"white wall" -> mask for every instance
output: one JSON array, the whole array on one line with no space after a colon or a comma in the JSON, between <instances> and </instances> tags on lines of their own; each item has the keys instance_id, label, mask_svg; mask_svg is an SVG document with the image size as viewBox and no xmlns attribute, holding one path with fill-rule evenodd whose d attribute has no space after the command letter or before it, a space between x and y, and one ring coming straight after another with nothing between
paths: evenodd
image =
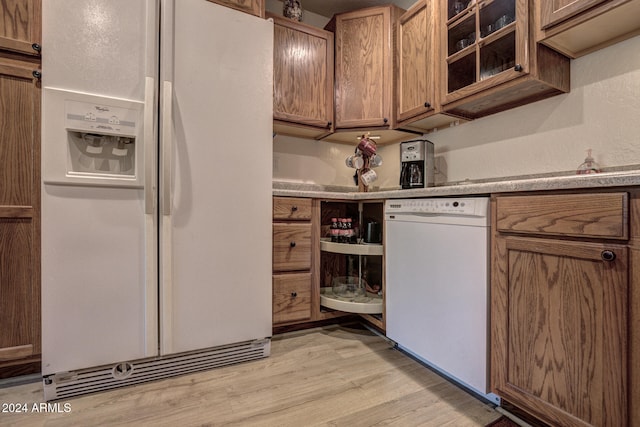
<instances>
[{"instance_id":1,"label":"white wall","mask_svg":"<svg viewBox=\"0 0 640 427\"><path fill-rule=\"evenodd\" d=\"M353 178L355 170L346 166L345 159L354 153L356 145L339 144L322 141L316 141L278 135L274 138L273 169L273 180L312 184L346 186L357 188ZM399 168L400 156L398 143L393 145L378 147L377 154L382 157L383 163L380 167L374 168L379 177L370 187L373 191L377 188L390 188L399 187Z\"/></svg>"},{"instance_id":2,"label":"white wall","mask_svg":"<svg viewBox=\"0 0 640 427\"><path fill-rule=\"evenodd\" d=\"M584 159L588 148L592 148L594 158L601 166L606 168L640 164L640 35L571 62L571 92L430 134L425 137L433 142L441 169L446 175L436 174L436 181L454 181L534 174L573 171ZM346 167L344 159L353 152L354 147L324 142L279 136L274 139L274 180L345 186L353 185L353 170ZM380 177L376 184L383 189L398 186L399 164L399 148L396 144L379 148L385 164L375 170Z\"/></svg>"}]
</instances>

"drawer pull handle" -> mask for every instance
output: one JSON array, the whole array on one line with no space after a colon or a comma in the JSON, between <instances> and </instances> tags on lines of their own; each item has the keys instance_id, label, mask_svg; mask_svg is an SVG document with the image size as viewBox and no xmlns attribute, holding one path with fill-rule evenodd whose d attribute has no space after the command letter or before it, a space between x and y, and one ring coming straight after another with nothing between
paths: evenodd
<instances>
[{"instance_id":1,"label":"drawer pull handle","mask_svg":"<svg viewBox=\"0 0 640 427\"><path fill-rule=\"evenodd\" d=\"M297 297L297 292L292 292L291 295L292 299L293 298Z\"/></svg>"},{"instance_id":2,"label":"drawer pull handle","mask_svg":"<svg viewBox=\"0 0 640 427\"><path fill-rule=\"evenodd\" d=\"M605 250L601 252L601 256L602 260L607 261L614 261L616 257L615 253L613 251L607 250Z\"/></svg>"},{"instance_id":3,"label":"drawer pull handle","mask_svg":"<svg viewBox=\"0 0 640 427\"><path fill-rule=\"evenodd\" d=\"M293 248L296 246L296 242L295 241L291 241L290 243L290 247Z\"/></svg>"},{"instance_id":4,"label":"drawer pull handle","mask_svg":"<svg viewBox=\"0 0 640 427\"><path fill-rule=\"evenodd\" d=\"M298 207L294 205L294 206L291 207L291 211L294 212L296 212L298 209Z\"/></svg>"}]
</instances>

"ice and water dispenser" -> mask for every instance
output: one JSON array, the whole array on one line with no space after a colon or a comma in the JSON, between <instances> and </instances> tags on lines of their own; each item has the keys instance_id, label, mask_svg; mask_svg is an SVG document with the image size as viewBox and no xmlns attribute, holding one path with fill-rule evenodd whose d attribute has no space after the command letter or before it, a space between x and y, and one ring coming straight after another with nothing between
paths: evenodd
<instances>
[{"instance_id":1,"label":"ice and water dispenser","mask_svg":"<svg viewBox=\"0 0 640 427\"><path fill-rule=\"evenodd\" d=\"M108 175L135 176L135 152L137 112L129 109L67 100L65 104L65 126L68 133L68 174Z\"/></svg>"},{"instance_id":2,"label":"ice and water dispenser","mask_svg":"<svg viewBox=\"0 0 640 427\"><path fill-rule=\"evenodd\" d=\"M49 131L43 135L43 178L45 183L56 184L64 184L124 186L142 186L142 131L143 103L139 102L52 89L45 89L52 92L48 104L44 106L44 120Z\"/></svg>"}]
</instances>

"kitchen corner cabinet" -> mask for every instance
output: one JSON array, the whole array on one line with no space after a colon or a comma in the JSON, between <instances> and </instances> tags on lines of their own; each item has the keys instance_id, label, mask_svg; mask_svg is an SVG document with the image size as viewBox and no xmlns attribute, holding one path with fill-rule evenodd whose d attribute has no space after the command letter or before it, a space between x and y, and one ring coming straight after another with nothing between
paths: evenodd
<instances>
[{"instance_id":1,"label":"kitchen corner cabinet","mask_svg":"<svg viewBox=\"0 0 640 427\"><path fill-rule=\"evenodd\" d=\"M537 40L571 58L576 58L636 35L640 34L640 0L565 0L560 2L554 1L537 1L536 5L539 22Z\"/></svg>"},{"instance_id":2,"label":"kitchen corner cabinet","mask_svg":"<svg viewBox=\"0 0 640 427\"><path fill-rule=\"evenodd\" d=\"M325 28L335 32L335 133L326 138L327 141L355 144L364 132L371 131L382 137L376 143L381 144L390 143L410 138L413 134L396 129L395 55L395 41L398 19L404 10L392 5L367 8L335 15Z\"/></svg>"},{"instance_id":3,"label":"kitchen corner cabinet","mask_svg":"<svg viewBox=\"0 0 640 427\"><path fill-rule=\"evenodd\" d=\"M264 0L208 0L208 1L224 6L257 16L263 18L265 17L265 4Z\"/></svg>"},{"instance_id":4,"label":"kitchen corner cabinet","mask_svg":"<svg viewBox=\"0 0 640 427\"><path fill-rule=\"evenodd\" d=\"M535 32L536 20L531 0L448 0L440 12L442 25L441 36L442 67L441 72L442 103L446 112L471 119L477 118L569 91L570 87L570 62L567 57L545 46L535 43Z\"/></svg>"},{"instance_id":5,"label":"kitchen corner cabinet","mask_svg":"<svg viewBox=\"0 0 640 427\"><path fill-rule=\"evenodd\" d=\"M281 134L319 139L333 132L334 100L334 37L333 33L269 13L266 17L274 20L274 132Z\"/></svg>"},{"instance_id":6,"label":"kitchen corner cabinet","mask_svg":"<svg viewBox=\"0 0 640 427\"><path fill-rule=\"evenodd\" d=\"M273 325L278 325L311 320L312 254L312 200L303 198L274 197L273 204Z\"/></svg>"},{"instance_id":7,"label":"kitchen corner cabinet","mask_svg":"<svg viewBox=\"0 0 640 427\"><path fill-rule=\"evenodd\" d=\"M493 235L491 297L491 389L497 395L551 425L574 426L623 426L640 425L639 410L630 404L639 400L640 372L640 332L637 327L640 321L640 278L636 272L640 255L639 209L638 191L629 192L513 195L492 196L492 218Z\"/></svg>"},{"instance_id":8,"label":"kitchen corner cabinet","mask_svg":"<svg viewBox=\"0 0 640 427\"><path fill-rule=\"evenodd\" d=\"M6 50L39 57L41 48L41 0L13 0L0 2L0 18L2 18L2 25L0 25L0 50Z\"/></svg>"},{"instance_id":9,"label":"kitchen corner cabinet","mask_svg":"<svg viewBox=\"0 0 640 427\"><path fill-rule=\"evenodd\" d=\"M431 130L447 127L460 121L458 117L442 113L440 98L440 91L436 90L439 80L439 63L438 10L440 2L433 0L421 0L416 3L399 18L398 33L396 40L397 74L396 116L398 128L412 130L425 133Z\"/></svg>"},{"instance_id":10,"label":"kitchen corner cabinet","mask_svg":"<svg viewBox=\"0 0 640 427\"><path fill-rule=\"evenodd\" d=\"M0 90L3 106L0 110L0 207L0 378L39 372L41 347L40 316L40 101L41 93L40 82L32 73L40 68L39 58L19 57L10 53L0 52Z\"/></svg>"},{"instance_id":11,"label":"kitchen corner cabinet","mask_svg":"<svg viewBox=\"0 0 640 427\"><path fill-rule=\"evenodd\" d=\"M382 227L384 216L383 212L384 206L382 201L351 202L331 200L320 201L321 211L319 269L319 282L318 286L320 318L341 312L357 314L380 330L385 331L384 278L384 248L382 240L378 243L364 243L364 239L366 223L377 223L381 239L383 234ZM351 219L352 228L332 229L333 219ZM349 230L353 231L352 236L341 234ZM361 283L364 289L360 291L355 288Z\"/></svg>"}]
</instances>

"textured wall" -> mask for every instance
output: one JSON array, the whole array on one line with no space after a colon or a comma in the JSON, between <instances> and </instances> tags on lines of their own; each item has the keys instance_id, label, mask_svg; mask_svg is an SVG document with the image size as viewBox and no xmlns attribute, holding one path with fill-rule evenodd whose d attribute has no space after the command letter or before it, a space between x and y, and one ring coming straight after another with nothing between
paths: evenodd
<instances>
[{"instance_id":1,"label":"textured wall","mask_svg":"<svg viewBox=\"0 0 640 427\"><path fill-rule=\"evenodd\" d=\"M483 179L518 175L572 171L583 161L588 148L592 148L594 158L603 167L615 167L640 164L640 35L573 61L571 65L571 92L451 128L426 135L434 144L442 174L436 175L436 181L458 181L468 179ZM352 185L352 171L345 167L344 159L354 148L343 145L277 136L274 141L274 179L330 185ZM399 148L395 145L380 149L385 162L377 171L380 177L377 184L384 188L397 186L399 170Z\"/></svg>"}]
</instances>

